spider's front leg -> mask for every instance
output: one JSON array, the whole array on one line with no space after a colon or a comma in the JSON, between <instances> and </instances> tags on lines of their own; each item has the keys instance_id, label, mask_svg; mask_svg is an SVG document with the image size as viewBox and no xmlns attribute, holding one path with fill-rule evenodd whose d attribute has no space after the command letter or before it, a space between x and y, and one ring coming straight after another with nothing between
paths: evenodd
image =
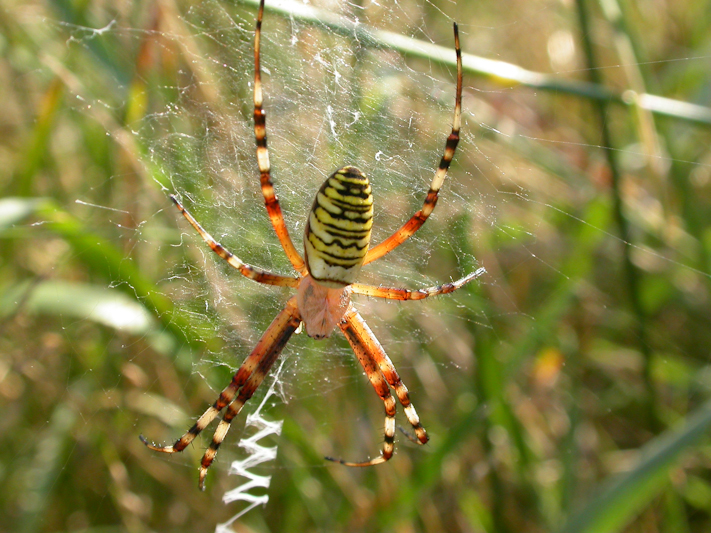
<instances>
[{"instance_id":1,"label":"spider's front leg","mask_svg":"<svg viewBox=\"0 0 711 533\"><path fill-rule=\"evenodd\" d=\"M408 389L402 382L393 364L377 339L364 320L351 305L347 311L343 320L339 325L357 357L376 392L384 403L385 409L384 440L380 457L361 462L350 462L331 458L327 459L349 466L370 466L383 463L391 458L394 452L395 422L396 403L389 391L389 386L393 389L404 410L407 417L415 432L416 438L415 442L419 444L426 444L429 438L424 428L421 424L415 408L410 401Z\"/></svg>"},{"instance_id":2,"label":"spider's front leg","mask_svg":"<svg viewBox=\"0 0 711 533\"><path fill-rule=\"evenodd\" d=\"M215 432L210 445L206 451L201 462L199 478L199 488L204 491L204 482L207 471L216 456L217 452L229 429L232 420L238 415L242 408L262 382L284 347L301 322L296 303L296 298L292 297L287 303L285 307L276 317L267 329L252 352L244 361L230 383L222 392L213 405L209 408L205 412L189 430L172 445L158 445L150 442L141 435L140 439L149 448L155 451L166 453L174 453L183 451L217 416L226 407L226 411Z\"/></svg>"},{"instance_id":3,"label":"spider's front leg","mask_svg":"<svg viewBox=\"0 0 711 533\"><path fill-rule=\"evenodd\" d=\"M451 132L446 141L444 153L430 185L429 190L424 201L422 209L417 212L399 229L392 235L368 251L363 263L365 265L391 252L412 236L426 221L435 208L438 199L438 195L446 177L447 172L454 157L459 140L461 123L462 91L463 70L458 28L458 24L453 24L457 70L457 81L455 97L455 104L452 128Z\"/></svg>"},{"instance_id":4,"label":"spider's front leg","mask_svg":"<svg viewBox=\"0 0 711 533\"><path fill-rule=\"evenodd\" d=\"M270 285L294 287L298 286L299 278L289 277L278 275L257 267L252 266L245 263L215 240L184 207L174 194L169 196L179 211L200 235L212 250L232 267L239 271L242 275L257 282Z\"/></svg>"}]
</instances>

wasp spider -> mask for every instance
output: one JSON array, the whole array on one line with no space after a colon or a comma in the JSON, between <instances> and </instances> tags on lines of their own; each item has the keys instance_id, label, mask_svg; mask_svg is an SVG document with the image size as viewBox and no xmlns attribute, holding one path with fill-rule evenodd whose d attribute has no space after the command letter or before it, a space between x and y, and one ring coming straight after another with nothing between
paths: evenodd
<instances>
[{"instance_id":1,"label":"wasp spider","mask_svg":"<svg viewBox=\"0 0 711 533\"><path fill-rule=\"evenodd\" d=\"M454 291L485 272L480 269L457 281L436 287L416 290L370 286L354 282L361 267L394 250L421 227L434 209L442 185L458 144L461 118L462 66L457 24L454 29L457 70L457 82L453 124L444 152L421 209L389 238L369 250L373 210L373 200L368 179L359 169L349 166L339 169L326 180L318 191L305 228L303 258L295 248L287 229L271 178L260 70L260 39L264 4L262 0L257 15L254 49L254 125L257 161L266 209L277 236L298 277L281 276L246 264L214 240L188 212L175 196L171 197L177 208L214 252L247 278L268 285L293 287L297 290L271 324L218 398L186 433L173 444L164 446L151 443L141 436L145 445L156 452L173 453L182 451L224 410L224 414L202 459L199 474L199 486L203 488L207 471L214 459L232 421L262 382L291 336L303 322L307 334L316 340L328 337L337 326L342 331L385 407L384 443L379 457L360 462L329 459L348 466L369 466L383 463L393 457L394 447L396 402L391 393L392 388L414 430L416 443L425 444L429 439L410 400L408 391L378 340L350 301L350 294L362 294L381 298L401 300L417 300Z\"/></svg>"}]
</instances>

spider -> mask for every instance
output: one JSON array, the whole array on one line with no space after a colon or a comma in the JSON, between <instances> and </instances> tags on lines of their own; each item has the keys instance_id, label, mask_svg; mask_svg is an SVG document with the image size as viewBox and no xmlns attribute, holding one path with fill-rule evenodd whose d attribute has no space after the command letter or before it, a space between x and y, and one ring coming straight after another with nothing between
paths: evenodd
<instances>
[{"instance_id":1,"label":"spider","mask_svg":"<svg viewBox=\"0 0 711 533\"><path fill-rule=\"evenodd\" d=\"M246 264L216 241L181 204L175 195L170 195L177 208L214 252L247 278L263 284L297 288L297 293L288 300L216 401L201 415L193 426L172 445L157 445L140 436L142 442L150 449L165 453L181 452L224 410L224 414L202 459L199 471L199 487L203 491L206 474L234 419L262 382L290 338L303 322L307 334L316 340L328 337L337 326L343 332L385 408L384 440L380 456L360 462L350 462L339 459L325 458L347 466L362 467L384 463L392 457L394 450L396 401L389 391L392 387L415 434L411 439L419 444L428 443L428 436L410 400L408 391L380 343L349 300L352 293L397 300L417 300L453 292L484 273L483 267L457 281L434 287L415 290L370 286L354 282L361 267L389 253L414 234L425 222L433 210L458 143L461 118L462 63L457 24L453 24L457 67L457 81L453 124L444 152L421 209L394 234L369 250L373 211L373 200L368 179L357 167L346 166L333 173L323 184L317 194L305 228L303 258L297 251L289 235L271 178L260 68L260 41L264 4L261 0L257 16L254 46L254 126L260 182L267 212L282 248L299 277L283 276Z\"/></svg>"}]
</instances>

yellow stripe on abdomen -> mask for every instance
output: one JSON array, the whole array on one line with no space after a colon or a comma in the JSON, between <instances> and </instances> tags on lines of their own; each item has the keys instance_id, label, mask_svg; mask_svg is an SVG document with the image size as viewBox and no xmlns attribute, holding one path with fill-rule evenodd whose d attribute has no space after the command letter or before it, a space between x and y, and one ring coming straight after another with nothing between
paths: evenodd
<instances>
[{"instance_id":1,"label":"yellow stripe on abdomen","mask_svg":"<svg viewBox=\"0 0 711 533\"><path fill-rule=\"evenodd\" d=\"M323 285L335 288L353 283L361 267L369 246L373 212L371 189L367 178L358 168L347 166L338 170L325 181L318 192L308 219L304 239L305 255L308 270L314 280Z\"/></svg>"}]
</instances>

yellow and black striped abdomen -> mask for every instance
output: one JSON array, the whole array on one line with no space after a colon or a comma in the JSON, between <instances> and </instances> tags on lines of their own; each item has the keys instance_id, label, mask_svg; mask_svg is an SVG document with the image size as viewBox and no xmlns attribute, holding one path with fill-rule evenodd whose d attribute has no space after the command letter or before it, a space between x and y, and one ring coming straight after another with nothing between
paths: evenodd
<instances>
[{"instance_id":1,"label":"yellow and black striped abdomen","mask_svg":"<svg viewBox=\"0 0 711 533\"><path fill-rule=\"evenodd\" d=\"M370 185L366 176L358 168L347 166L338 170L325 181L318 192L308 219L304 237L305 257L308 270L313 279L322 285L333 288L339 288L354 282L368 250L371 232L373 211L373 202Z\"/></svg>"}]
</instances>

